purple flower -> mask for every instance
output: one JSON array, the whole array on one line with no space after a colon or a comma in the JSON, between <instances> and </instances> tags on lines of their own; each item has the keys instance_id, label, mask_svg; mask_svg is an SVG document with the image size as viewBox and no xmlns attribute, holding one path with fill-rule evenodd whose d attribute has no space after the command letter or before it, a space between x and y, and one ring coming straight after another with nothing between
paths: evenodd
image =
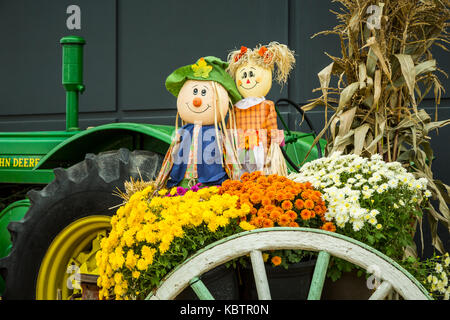
<instances>
[{"instance_id":1,"label":"purple flower","mask_svg":"<svg viewBox=\"0 0 450 320\"><path fill-rule=\"evenodd\" d=\"M188 190L182 187L177 187L177 193L179 196L183 196L186 192Z\"/></svg>"}]
</instances>

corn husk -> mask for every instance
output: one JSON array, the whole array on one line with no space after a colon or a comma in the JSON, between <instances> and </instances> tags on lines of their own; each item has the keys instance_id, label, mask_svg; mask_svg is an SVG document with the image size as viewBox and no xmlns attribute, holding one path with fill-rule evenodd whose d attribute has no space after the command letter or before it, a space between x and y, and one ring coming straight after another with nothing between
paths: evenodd
<instances>
[{"instance_id":1,"label":"corn husk","mask_svg":"<svg viewBox=\"0 0 450 320\"><path fill-rule=\"evenodd\" d=\"M439 69L431 51L432 46L438 46L448 51L446 47L450 40L447 29L450 16L450 0L393 0L381 2L366 0L336 0L341 6L340 12L334 12L339 22L334 28L315 35L338 35L341 46L341 57L335 57L328 54L332 62L318 73L320 87L314 91L323 92L321 96L310 101L303 109L308 111L320 106L325 106L326 112L330 109L335 111L330 120L325 117L325 125L314 142L326 136L328 142L325 153L327 155L339 150L346 154L353 153L368 157L375 153L381 154L385 161L400 161L418 177L426 177L434 199L438 201L438 210L430 204L428 210L433 245L443 253L444 248L437 234L437 224L442 224L450 231L449 186L435 179L431 169L433 153L430 143L430 132L449 124L450 120L437 121L437 117L440 98L444 90L436 73L447 74ZM431 119L425 110L419 108L421 102L429 93L433 93L435 102L435 118ZM368 10L371 5L376 5L380 8L379 23L378 27L370 28L369 19L373 18ZM337 88L330 87L331 77L338 77Z\"/></svg>"}]
</instances>

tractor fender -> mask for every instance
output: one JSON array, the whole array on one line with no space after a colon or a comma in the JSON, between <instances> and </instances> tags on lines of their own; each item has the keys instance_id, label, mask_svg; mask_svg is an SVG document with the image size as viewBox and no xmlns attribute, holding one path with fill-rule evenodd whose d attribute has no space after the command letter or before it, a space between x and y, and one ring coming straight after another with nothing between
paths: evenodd
<instances>
[{"instance_id":1,"label":"tractor fender","mask_svg":"<svg viewBox=\"0 0 450 320\"><path fill-rule=\"evenodd\" d=\"M53 148L49 153L44 156L33 170L46 169L52 169L58 167L66 168L79 162L84 160L86 154L91 153L97 154L101 152L126 148L130 150L146 150L155 152L164 155L170 145L175 128L171 126L148 124L124 123L113 123L89 128L78 133L65 140Z\"/></svg>"}]
</instances>

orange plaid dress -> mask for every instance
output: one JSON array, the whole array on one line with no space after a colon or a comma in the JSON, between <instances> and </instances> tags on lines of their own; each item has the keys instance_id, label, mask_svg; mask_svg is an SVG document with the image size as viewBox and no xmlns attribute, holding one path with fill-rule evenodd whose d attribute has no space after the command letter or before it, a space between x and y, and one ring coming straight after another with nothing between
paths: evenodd
<instances>
[{"instance_id":1,"label":"orange plaid dress","mask_svg":"<svg viewBox=\"0 0 450 320\"><path fill-rule=\"evenodd\" d=\"M273 101L265 100L260 103L246 109L240 109L236 107L234 109L236 125L238 132L238 147L241 149L253 149L253 147L258 146L261 141L264 147L265 153L267 153L267 148L274 139L280 143L284 135L282 130L278 130L277 119L277 115Z\"/></svg>"}]
</instances>

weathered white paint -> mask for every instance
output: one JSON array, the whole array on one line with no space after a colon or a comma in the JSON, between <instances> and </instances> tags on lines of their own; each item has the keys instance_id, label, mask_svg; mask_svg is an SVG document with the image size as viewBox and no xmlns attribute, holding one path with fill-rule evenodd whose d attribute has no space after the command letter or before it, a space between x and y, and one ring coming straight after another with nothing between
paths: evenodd
<instances>
[{"instance_id":1,"label":"weathered white paint","mask_svg":"<svg viewBox=\"0 0 450 320\"><path fill-rule=\"evenodd\" d=\"M257 250L250 251L251 262L257 291L259 300L271 300L271 296L267 276L261 251Z\"/></svg>"},{"instance_id":2,"label":"weathered white paint","mask_svg":"<svg viewBox=\"0 0 450 320\"><path fill-rule=\"evenodd\" d=\"M216 243L202 250L175 269L161 284L154 294L149 296L150 299L160 299L165 300L172 299L188 286L191 279L199 276L215 267L233 259L250 253L255 250L299 249L313 251L326 251L332 255L350 262L365 269L374 265L378 266L380 278L390 283L394 289L405 299L430 299L424 289L395 263L374 249L347 237L329 232L303 228L287 228L278 230L273 227L269 230L259 229L254 232L247 232Z\"/></svg>"},{"instance_id":3,"label":"weathered white paint","mask_svg":"<svg viewBox=\"0 0 450 320\"><path fill-rule=\"evenodd\" d=\"M376 290L369 298L369 300L382 300L386 298L391 292L392 290L392 286L388 281L384 281Z\"/></svg>"}]
</instances>

